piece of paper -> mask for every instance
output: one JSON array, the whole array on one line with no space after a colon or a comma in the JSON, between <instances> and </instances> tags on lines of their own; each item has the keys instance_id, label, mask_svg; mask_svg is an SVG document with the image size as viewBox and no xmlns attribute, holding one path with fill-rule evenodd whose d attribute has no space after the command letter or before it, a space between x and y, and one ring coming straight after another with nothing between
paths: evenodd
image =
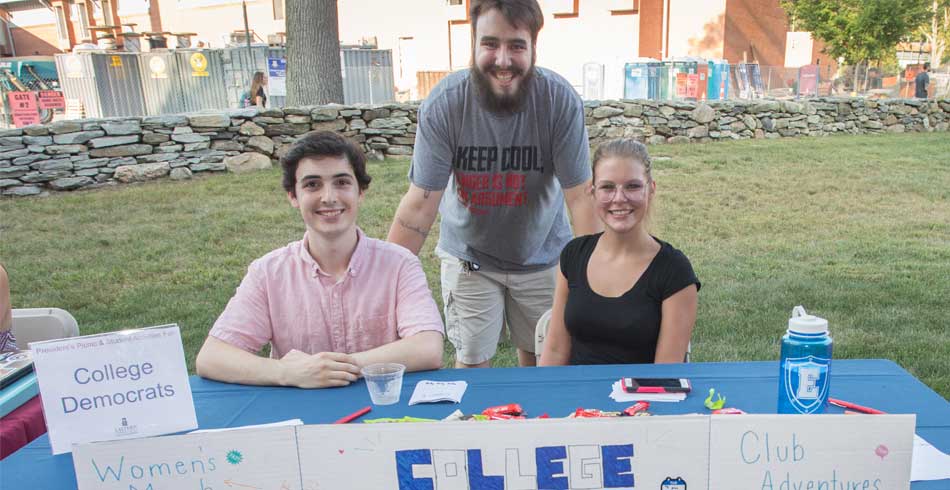
<instances>
[{"instance_id":1,"label":"piece of paper","mask_svg":"<svg viewBox=\"0 0 950 490\"><path fill-rule=\"evenodd\" d=\"M431 403L449 401L456 403L460 402L467 388L467 382L463 381L455 381L441 382L426 380L422 380L417 383L410 400L408 404L413 405L421 403Z\"/></svg>"},{"instance_id":2,"label":"piece of paper","mask_svg":"<svg viewBox=\"0 0 950 490\"><path fill-rule=\"evenodd\" d=\"M950 478L950 455L942 452L920 436L915 434L914 438L913 455L910 481L938 480Z\"/></svg>"},{"instance_id":3,"label":"piece of paper","mask_svg":"<svg viewBox=\"0 0 950 490\"><path fill-rule=\"evenodd\" d=\"M613 383L610 398L617 402L634 402L639 401L662 402L678 402L686 399L686 393L629 393L623 390L621 382L619 380Z\"/></svg>"},{"instance_id":4,"label":"piece of paper","mask_svg":"<svg viewBox=\"0 0 950 490\"><path fill-rule=\"evenodd\" d=\"M298 418L270 423L250 425L237 427L213 429L200 429L189 432L189 434L208 433L229 431L249 429L266 428L286 426L296 426L303 425L302 420Z\"/></svg>"}]
</instances>

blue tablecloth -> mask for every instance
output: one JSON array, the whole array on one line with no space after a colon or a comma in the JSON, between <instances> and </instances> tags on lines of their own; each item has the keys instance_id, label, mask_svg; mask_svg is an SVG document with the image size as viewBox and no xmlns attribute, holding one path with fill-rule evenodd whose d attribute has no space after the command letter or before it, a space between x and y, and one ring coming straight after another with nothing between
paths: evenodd
<instances>
[{"instance_id":1,"label":"blue tablecloth","mask_svg":"<svg viewBox=\"0 0 950 490\"><path fill-rule=\"evenodd\" d=\"M531 417L547 413L552 417L564 417L579 407L618 410L631 404L615 402L609 398L612 383L622 376L660 377L688 377L692 382L693 392L685 401L677 403L653 403L650 412L656 415L707 412L702 403L710 386L727 396L728 406L740 408L750 413L776 413L778 362L743 362L738 363L699 363L668 365L624 365L545 368L503 368L460 370L452 369L406 374L400 404L376 407L365 418L412 416L442 418L458 408L465 413L476 413L489 406L519 402ZM329 423L372 403L362 380L348 387L318 390L230 385L192 377L191 382L199 425L201 429L231 427L300 418L307 424ZM917 433L941 450L950 453L950 404L895 363L885 360L837 360L833 362L831 396L892 413L917 413ZM52 456L48 436L44 435L0 463L0 488L68 489L77 487L70 454ZM416 383L422 380L467 380L468 388L460 405L446 404L407 405ZM912 490L945 490L950 488L950 480L913 483ZM842 409L831 407L828 413L843 413Z\"/></svg>"}]
</instances>

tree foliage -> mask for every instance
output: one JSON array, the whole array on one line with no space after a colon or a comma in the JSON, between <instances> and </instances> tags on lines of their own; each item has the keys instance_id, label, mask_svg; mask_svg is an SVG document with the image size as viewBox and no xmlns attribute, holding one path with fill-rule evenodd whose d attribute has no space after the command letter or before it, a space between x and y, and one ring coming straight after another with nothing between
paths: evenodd
<instances>
[{"instance_id":1,"label":"tree foliage","mask_svg":"<svg viewBox=\"0 0 950 490\"><path fill-rule=\"evenodd\" d=\"M932 16L929 22L920 28L918 32L921 38L930 44L931 61L934 67L940 66L950 44L950 0L933 0L930 2Z\"/></svg>"},{"instance_id":2,"label":"tree foliage","mask_svg":"<svg viewBox=\"0 0 950 490\"><path fill-rule=\"evenodd\" d=\"M836 58L843 58L846 64L854 64L870 60L880 60L890 53L900 41L912 35L921 26L932 20L932 0L783 0L782 4L797 29L811 32L813 36L825 43L825 52Z\"/></svg>"}]
</instances>

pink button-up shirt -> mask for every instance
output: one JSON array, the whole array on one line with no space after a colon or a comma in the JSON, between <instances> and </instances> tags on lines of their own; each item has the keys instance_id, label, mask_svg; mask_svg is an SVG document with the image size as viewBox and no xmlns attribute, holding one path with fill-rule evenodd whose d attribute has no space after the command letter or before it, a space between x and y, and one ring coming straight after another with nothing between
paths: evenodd
<instances>
[{"instance_id":1,"label":"pink button-up shirt","mask_svg":"<svg viewBox=\"0 0 950 490\"><path fill-rule=\"evenodd\" d=\"M400 246L368 237L358 228L358 243L352 256L345 276L339 281L322 271L307 249L306 238L273 251L251 263L245 277L210 332L211 336L255 354L268 342L272 343L271 357L280 358L293 349L313 354L328 351L346 353L362 352L425 331L444 332L443 324L419 260L415 255Z\"/></svg>"}]
</instances>

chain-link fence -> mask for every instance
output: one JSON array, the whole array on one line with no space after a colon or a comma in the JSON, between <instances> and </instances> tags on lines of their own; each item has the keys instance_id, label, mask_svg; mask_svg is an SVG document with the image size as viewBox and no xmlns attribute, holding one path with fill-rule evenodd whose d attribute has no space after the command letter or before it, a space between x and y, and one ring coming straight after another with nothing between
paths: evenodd
<instances>
[{"instance_id":1,"label":"chain-link fence","mask_svg":"<svg viewBox=\"0 0 950 490\"><path fill-rule=\"evenodd\" d=\"M862 65L856 66L842 66L834 70L829 66L814 65L800 68L791 68L763 65L757 65L761 78L761 86L742 92L741 74L737 74L738 65L731 69L729 98L797 98L821 96L851 96L881 98L915 98L915 78L923 70L921 65L912 65L902 69L883 69L878 67ZM930 98L943 98L950 97L950 66L930 70L928 92Z\"/></svg>"},{"instance_id":2,"label":"chain-link fence","mask_svg":"<svg viewBox=\"0 0 950 490\"><path fill-rule=\"evenodd\" d=\"M0 63L0 96L2 96L2 121L0 125L7 127L12 125L12 115L9 103L8 92L34 92L34 95L40 91L55 90L61 90L55 65L51 57L26 57L21 59L5 60ZM50 122L56 114L62 114L62 109L39 109L39 122L44 123Z\"/></svg>"}]
</instances>

